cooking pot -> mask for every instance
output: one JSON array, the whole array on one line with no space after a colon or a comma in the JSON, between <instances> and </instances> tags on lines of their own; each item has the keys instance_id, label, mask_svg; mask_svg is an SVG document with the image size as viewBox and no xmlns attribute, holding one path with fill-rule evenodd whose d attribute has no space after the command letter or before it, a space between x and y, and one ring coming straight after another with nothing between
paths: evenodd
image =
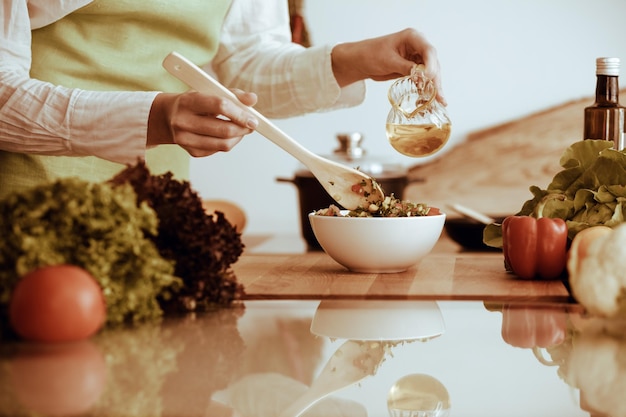
<instances>
[{"instance_id":1,"label":"cooking pot","mask_svg":"<svg viewBox=\"0 0 626 417\"><path fill-rule=\"evenodd\" d=\"M325 156L328 158L352 167L356 168L372 177L379 183L386 195L394 194L396 198L403 199L405 187L410 183L419 181L419 179L409 179L407 168L399 164L373 160L366 157L366 151L361 146L364 137L359 133L345 133L336 135L340 145L334 152L332 156ZM277 181L293 183L298 188L300 215L301 233L307 244L309 250L322 250L315 237L308 219L308 213L327 207L333 204L343 209L327 192L309 170L305 168L300 168L295 173L293 178L277 178Z\"/></svg>"}]
</instances>

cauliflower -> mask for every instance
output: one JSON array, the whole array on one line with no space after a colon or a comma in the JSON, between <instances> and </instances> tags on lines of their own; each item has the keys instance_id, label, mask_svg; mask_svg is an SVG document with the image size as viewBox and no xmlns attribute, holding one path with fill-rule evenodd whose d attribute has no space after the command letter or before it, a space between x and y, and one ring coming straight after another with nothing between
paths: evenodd
<instances>
[{"instance_id":1,"label":"cauliflower","mask_svg":"<svg viewBox=\"0 0 626 417\"><path fill-rule=\"evenodd\" d=\"M626 260L626 223L622 223L613 229L603 226L590 227L578 233L573 240L567 265L571 290L574 297L591 314L604 317L613 317L626 314Z\"/></svg>"}]
</instances>

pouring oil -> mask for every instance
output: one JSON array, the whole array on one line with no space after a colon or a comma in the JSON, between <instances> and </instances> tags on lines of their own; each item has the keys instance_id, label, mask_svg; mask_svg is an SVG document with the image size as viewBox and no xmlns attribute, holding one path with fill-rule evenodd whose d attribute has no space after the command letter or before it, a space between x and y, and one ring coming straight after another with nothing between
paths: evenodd
<instances>
[{"instance_id":1,"label":"pouring oil","mask_svg":"<svg viewBox=\"0 0 626 417\"><path fill-rule=\"evenodd\" d=\"M433 124L422 124L418 125L412 124L404 124L386 123L386 134L390 144L397 151L407 156L414 157L423 157L431 155L437 152L447 143L451 133L451 123L445 123L440 126Z\"/></svg>"}]
</instances>

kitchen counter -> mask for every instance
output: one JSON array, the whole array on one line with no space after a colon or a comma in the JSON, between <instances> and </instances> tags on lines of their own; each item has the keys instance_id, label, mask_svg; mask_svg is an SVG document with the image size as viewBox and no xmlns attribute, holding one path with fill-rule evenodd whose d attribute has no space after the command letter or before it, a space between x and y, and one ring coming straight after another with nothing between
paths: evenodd
<instances>
[{"instance_id":1,"label":"kitchen counter","mask_svg":"<svg viewBox=\"0 0 626 417\"><path fill-rule=\"evenodd\" d=\"M85 342L64 345L42 346L13 342L0 345L0 416L149 416L153 417L264 416L280 417L320 377L325 385L336 384L342 389L316 401L304 415L317 416L555 416L624 415L623 389L626 385L626 368L617 356L626 349L626 342L597 331L599 320L584 315L560 282L541 283L517 281L503 272L500 253L463 253L444 242L417 267L402 274L374 275L348 273L321 252L267 250L270 239L248 238L245 253L233 268L246 289L246 298L240 305L211 312L164 319L161 323L106 330ZM439 409L423 415L409 410L431 410ZM332 365L321 377L327 362ZM350 384L352 375L359 380Z\"/></svg>"}]
</instances>

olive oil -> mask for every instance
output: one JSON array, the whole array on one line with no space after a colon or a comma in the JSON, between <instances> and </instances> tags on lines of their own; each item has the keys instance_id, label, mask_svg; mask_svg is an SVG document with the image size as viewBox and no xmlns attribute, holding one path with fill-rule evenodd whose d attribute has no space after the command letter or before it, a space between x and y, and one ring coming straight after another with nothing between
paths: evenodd
<instances>
[{"instance_id":1,"label":"olive oil","mask_svg":"<svg viewBox=\"0 0 626 417\"><path fill-rule=\"evenodd\" d=\"M613 141L615 149L620 150L625 148L624 137L626 128L625 121L626 110L619 102L619 88L618 84L619 66L620 62L618 58L598 58L596 61L596 85L595 100L594 104L584 109L584 128L583 139L591 139Z\"/></svg>"},{"instance_id":2,"label":"olive oil","mask_svg":"<svg viewBox=\"0 0 626 417\"><path fill-rule=\"evenodd\" d=\"M431 155L435 153L443 147L448 141L451 131L451 127L450 123L446 123L439 126L432 124L419 124L421 125L387 123L386 128L387 137L392 147L399 152L407 156L414 157L423 157Z\"/></svg>"},{"instance_id":3,"label":"olive oil","mask_svg":"<svg viewBox=\"0 0 626 417\"><path fill-rule=\"evenodd\" d=\"M437 99L437 88L434 82L426 76L424 65L415 65L409 76L403 77L393 82L388 92L388 96L391 106L386 122L386 136L392 147L401 154L412 157L425 157L435 154L447 143L451 133L451 123L445 107Z\"/></svg>"}]
</instances>

